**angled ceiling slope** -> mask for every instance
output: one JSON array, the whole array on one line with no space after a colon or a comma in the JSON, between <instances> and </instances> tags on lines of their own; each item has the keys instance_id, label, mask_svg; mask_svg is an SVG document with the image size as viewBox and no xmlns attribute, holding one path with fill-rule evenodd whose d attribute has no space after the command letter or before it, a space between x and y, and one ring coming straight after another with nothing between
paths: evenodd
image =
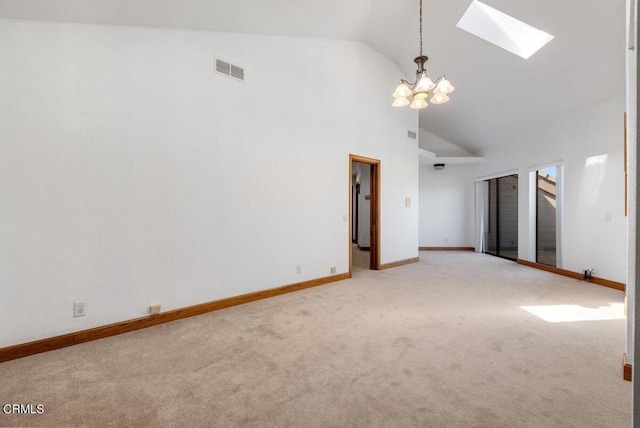
<instances>
[{"instance_id":1,"label":"angled ceiling slope","mask_svg":"<svg viewBox=\"0 0 640 428\"><path fill-rule=\"evenodd\" d=\"M0 18L26 19L84 23L191 29L252 34L354 40L363 40L372 0L325 0L321 2L304 0L110 0L0 0Z\"/></svg>"},{"instance_id":2,"label":"angled ceiling slope","mask_svg":"<svg viewBox=\"0 0 640 428\"><path fill-rule=\"evenodd\" d=\"M448 104L430 107L420 112L420 127L475 154L516 135L624 92L625 2L596 0L520 0L484 0L488 5L555 36L553 41L527 61L455 27L472 0L424 0L424 53L430 57L426 67L431 75L446 74L456 88L455 97ZM413 59L418 53L418 0L328 0L321 2L309 0L245 0L241 1L193 0L0 0L0 18L8 18L193 29L299 37L312 37L363 41L395 62L403 72L405 78L413 79L415 71ZM395 84L389 83L389 105Z\"/></svg>"}]
</instances>

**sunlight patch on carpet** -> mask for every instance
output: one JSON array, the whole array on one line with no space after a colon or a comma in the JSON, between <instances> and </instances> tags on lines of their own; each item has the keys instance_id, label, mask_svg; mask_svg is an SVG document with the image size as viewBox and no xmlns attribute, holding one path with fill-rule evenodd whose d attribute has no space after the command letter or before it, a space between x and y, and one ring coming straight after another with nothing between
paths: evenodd
<instances>
[{"instance_id":1,"label":"sunlight patch on carpet","mask_svg":"<svg viewBox=\"0 0 640 428\"><path fill-rule=\"evenodd\" d=\"M624 319L624 307L623 303L610 303L606 306L593 306L593 307L578 305L549 305L527 306L521 306L520 308L550 323L588 321L613 320Z\"/></svg>"}]
</instances>

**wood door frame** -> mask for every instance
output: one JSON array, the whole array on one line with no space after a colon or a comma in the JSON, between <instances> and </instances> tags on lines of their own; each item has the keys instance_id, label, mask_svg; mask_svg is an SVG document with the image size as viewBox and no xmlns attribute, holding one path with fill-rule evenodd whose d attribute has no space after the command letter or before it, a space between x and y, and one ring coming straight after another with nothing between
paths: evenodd
<instances>
[{"instance_id":1,"label":"wood door frame","mask_svg":"<svg viewBox=\"0 0 640 428\"><path fill-rule=\"evenodd\" d=\"M380 216L380 160L352 154L349 154L349 233L348 246L349 262L349 274L351 277L352 271L352 266L353 202L353 186L352 182L353 166L353 162L367 164L371 166L371 180L370 219L370 269L375 270L380 270L380 226L379 222Z\"/></svg>"}]
</instances>

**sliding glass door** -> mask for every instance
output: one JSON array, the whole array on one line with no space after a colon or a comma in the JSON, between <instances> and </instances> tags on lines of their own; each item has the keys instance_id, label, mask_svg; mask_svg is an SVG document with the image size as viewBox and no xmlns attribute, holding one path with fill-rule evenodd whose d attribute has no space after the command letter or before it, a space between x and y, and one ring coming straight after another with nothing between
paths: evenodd
<instances>
[{"instance_id":1,"label":"sliding glass door","mask_svg":"<svg viewBox=\"0 0 640 428\"><path fill-rule=\"evenodd\" d=\"M485 230L485 252L489 254L513 260L516 260L518 256L518 174L487 180L485 186L485 193L487 202Z\"/></svg>"}]
</instances>

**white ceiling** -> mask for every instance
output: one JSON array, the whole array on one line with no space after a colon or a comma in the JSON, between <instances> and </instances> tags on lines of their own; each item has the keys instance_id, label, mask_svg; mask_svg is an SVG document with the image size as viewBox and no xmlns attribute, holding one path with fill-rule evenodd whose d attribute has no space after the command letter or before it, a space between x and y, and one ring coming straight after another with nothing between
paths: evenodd
<instances>
[{"instance_id":1,"label":"white ceiling","mask_svg":"<svg viewBox=\"0 0 640 428\"><path fill-rule=\"evenodd\" d=\"M455 27L471 0L424 0L424 53L430 57L427 67L432 78L445 73L456 89L447 105L430 106L419 114L421 127L469 151L480 152L492 145L507 141L510 137L624 92L625 0L484 0L487 4L555 36L547 46L527 60L503 50ZM178 28L303 37L361 40L391 59L413 80L415 69L413 58L418 55L418 0L412 0L117 0L0 0L0 18L10 18ZM389 87L389 104L393 88Z\"/></svg>"}]
</instances>

